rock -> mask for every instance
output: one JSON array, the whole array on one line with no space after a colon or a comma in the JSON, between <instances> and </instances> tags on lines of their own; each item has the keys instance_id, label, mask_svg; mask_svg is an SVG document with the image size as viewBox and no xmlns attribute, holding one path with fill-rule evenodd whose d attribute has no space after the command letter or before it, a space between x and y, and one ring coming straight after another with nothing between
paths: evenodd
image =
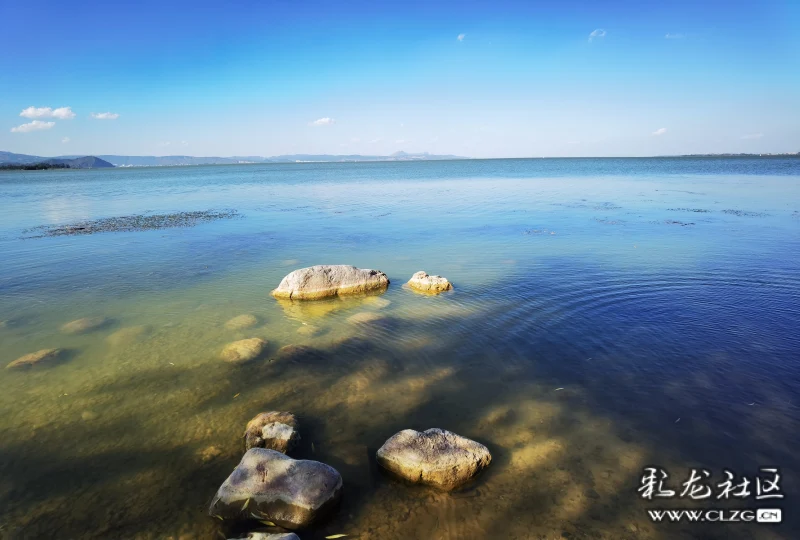
<instances>
[{"instance_id":1,"label":"rock","mask_svg":"<svg viewBox=\"0 0 800 540\"><path fill-rule=\"evenodd\" d=\"M225 323L225 328L232 330L242 330L254 327L254 326L258 325L259 321L258 318L251 314L244 314L233 318L229 320Z\"/></svg>"},{"instance_id":2,"label":"rock","mask_svg":"<svg viewBox=\"0 0 800 540\"><path fill-rule=\"evenodd\" d=\"M301 540L296 534L292 533L277 533L255 532L249 532L246 536L234 539L228 539L231 540Z\"/></svg>"},{"instance_id":3,"label":"rock","mask_svg":"<svg viewBox=\"0 0 800 540\"><path fill-rule=\"evenodd\" d=\"M259 338L250 338L233 342L225 346L221 354L222 359L227 362L234 363L243 363L257 358L263 354L269 342Z\"/></svg>"},{"instance_id":4,"label":"rock","mask_svg":"<svg viewBox=\"0 0 800 540\"><path fill-rule=\"evenodd\" d=\"M81 412L81 419L84 421L91 421L95 420L98 416L96 412L88 410Z\"/></svg>"},{"instance_id":5,"label":"rock","mask_svg":"<svg viewBox=\"0 0 800 540\"><path fill-rule=\"evenodd\" d=\"M149 327L141 325L137 326L125 327L109 335L106 340L110 345L116 347L129 345L137 341L149 332Z\"/></svg>"},{"instance_id":6,"label":"rock","mask_svg":"<svg viewBox=\"0 0 800 540\"><path fill-rule=\"evenodd\" d=\"M271 521L280 526L291 530L306 527L322 519L338 504L342 489L342 477L336 470L326 464L309 460L295 460L277 451L260 448L252 448L245 453L239 464L218 490L209 508L209 514L227 520L250 520L255 519Z\"/></svg>"},{"instance_id":7,"label":"rock","mask_svg":"<svg viewBox=\"0 0 800 540\"><path fill-rule=\"evenodd\" d=\"M293 414L286 412L277 412L273 411L259 414L248 423L244 435L246 450L257 447L275 450L285 454L295 446L300 437L297 431L297 421Z\"/></svg>"},{"instance_id":8,"label":"rock","mask_svg":"<svg viewBox=\"0 0 800 540\"><path fill-rule=\"evenodd\" d=\"M363 294L368 292L386 289L390 283L387 276L382 272L376 270L362 269L346 265L320 265L296 270L285 276L277 288L271 293L274 297L295 300L310 300L344 295Z\"/></svg>"},{"instance_id":9,"label":"rock","mask_svg":"<svg viewBox=\"0 0 800 540\"><path fill-rule=\"evenodd\" d=\"M61 332L68 334L81 334L90 332L101 328L109 324L110 319L103 317L88 317L75 320L65 324L61 328Z\"/></svg>"},{"instance_id":10,"label":"rock","mask_svg":"<svg viewBox=\"0 0 800 540\"><path fill-rule=\"evenodd\" d=\"M320 328L316 326L312 325L303 325L297 329L297 334L308 337L314 337L319 335L325 332Z\"/></svg>"},{"instance_id":11,"label":"rock","mask_svg":"<svg viewBox=\"0 0 800 540\"><path fill-rule=\"evenodd\" d=\"M491 461L491 455L484 445L445 430L434 428L421 433L410 429L399 432L386 441L377 452L377 462L385 469L409 481L433 486L446 490L451 490L462 485L488 466Z\"/></svg>"},{"instance_id":12,"label":"rock","mask_svg":"<svg viewBox=\"0 0 800 540\"><path fill-rule=\"evenodd\" d=\"M428 293L437 294L441 292L453 289L452 284L445 278L441 276L432 276L423 271L419 271L414 274L408 282L408 286L417 291Z\"/></svg>"},{"instance_id":13,"label":"rock","mask_svg":"<svg viewBox=\"0 0 800 540\"><path fill-rule=\"evenodd\" d=\"M198 452L198 456L203 463L206 463L212 461L222 455L222 451L219 447L215 446L209 446Z\"/></svg>"},{"instance_id":14,"label":"rock","mask_svg":"<svg viewBox=\"0 0 800 540\"><path fill-rule=\"evenodd\" d=\"M279 360L284 361L297 361L305 359L320 358L324 355L323 351L313 347L302 345L297 345L291 344L280 348L276 355Z\"/></svg>"},{"instance_id":15,"label":"rock","mask_svg":"<svg viewBox=\"0 0 800 540\"><path fill-rule=\"evenodd\" d=\"M390 305L391 301L387 299L377 296L369 296L364 299L363 303L375 308L380 309L384 308Z\"/></svg>"},{"instance_id":16,"label":"rock","mask_svg":"<svg viewBox=\"0 0 800 540\"><path fill-rule=\"evenodd\" d=\"M354 324L363 324L378 323L386 320L385 316L375 312L360 312L348 318L347 321Z\"/></svg>"},{"instance_id":17,"label":"rock","mask_svg":"<svg viewBox=\"0 0 800 540\"><path fill-rule=\"evenodd\" d=\"M62 354L63 349L54 348L52 349L45 349L32 353L23 356L8 364L7 368L12 368L28 367L40 364L40 363L54 361Z\"/></svg>"}]
</instances>

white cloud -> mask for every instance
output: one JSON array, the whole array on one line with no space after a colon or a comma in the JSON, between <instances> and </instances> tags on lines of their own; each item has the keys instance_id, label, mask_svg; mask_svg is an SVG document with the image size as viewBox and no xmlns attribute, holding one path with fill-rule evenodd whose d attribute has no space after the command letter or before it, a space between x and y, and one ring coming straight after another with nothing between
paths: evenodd
<instances>
[{"instance_id":1,"label":"white cloud","mask_svg":"<svg viewBox=\"0 0 800 540\"><path fill-rule=\"evenodd\" d=\"M763 137L763 133L755 133L753 134L749 134L743 135L739 138L746 140L748 140L759 139Z\"/></svg>"},{"instance_id":2,"label":"white cloud","mask_svg":"<svg viewBox=\"0 0 800 540\"><path fill-rule=\"evenodd\" d=\"M397 145L398 144L401 144L410 142L412 142L404 139L399 139L395 141Z\"/></svg>"},{"instance_id":3,"label":"white cloud","mask_svg":"<svg viewBox=\"0 0 800 540\"><path fill-rule=\"evenodd\" d=\"M62 107L54 109L47 107L39 107L39 108L31 106L23 110L20 114L21 117L32 118L47 118L70 119L74 118L76 115L71 109L71 107Z\"/></svg>"},{"instance_id":4,"label":"white cloud","mask_svg":"<svg viewBox=\"0 0 800 540\"><path fill-rule=\"evenodd\" d=\"M100 113L94 113L90 113L92 118L100 120L114 120L121 116L117 113L106 112Z\"/></svg>"},{"instance_id":5,"label":"white cloud","mask_svg":"<svg viewBox=\"0 0 800 540\"><path fill-rule=\"evenodd\" d=\"M370 141L369 142L370 144L374 144L382 141L384 139L380 138L377 138Z\"/></svg>"},{"instance_id":6,"label":"white cloud","mask_svg":"<svg viewBox=\"0 0 800 540\"><path fill-rule=\"evenodd\" d=\"M181 141L181 145L184 146L188 146L189 143L186 141Z\"/></svg>"},{"instance_id":7,"label":"white cloud","mask_svg":"<svg viewBox=\"0 0 800 540\"><path fill-rule=\"evenodd\" d=\"M465 39L466 35L467 34L462 33L457 36L457 40L461 42Z\"/></svg>"},{"instance_id":8,"label":"white cloud","mask_svg":"<svg viewBox=\"0 0 800 540\"><path fill-rule=\"evenodd\" d=\"M663 135L663 134L667 132L667 128L660 128L658 129L652 133L652 135L657 136Z\"/></svg>"},{"instance_id":9,"label":"white cloud","mask_svg":"<svg viewBox=\"0 0 800 540\"><path fill-rule=\"evenodd\" d=\"M64 137L61 142L65 144L70 142L71 139L68 137Z\"/></svg>"},{"instance_id":10,"label":"white cloud","mask_svg":"<svg viewBox=\"0 0 800 540\"><path fill-rule=\"evenodd\" d=\"M591 42L596 38L603 38L606 36L607 32L603 29L596 29L590 33L589 38L589 42Z\"/></svg>"},{"instance_id":11,"label":"white cloud","mask_svg":"<svg viewBox=\"0 0 800 540\"><path fill-rule=\"evenodd\" d=\"M55 122L45 122L37 120L33 121L13 128L12 127L11 132L25 133L40 130L46 130L52 128L55 124Z\"/></svg>"},{"instance_id":12,"label":"white cloud","mask_svg":"<svg viewBox=\"0 0 800 540\"><path fill-rule=\"evenodd\" d=\"M677 33L678 34L667 33L665 36L666 39L683 39L685 36L683 34Z\"/></svg>"},{"instance_id":13,"label":"white cloud","mask_svg":"<svg viewBox=\"0 0 800 540\"><path fill-rule=\"evenodd\" d=\"M171 145L171 143L170 141L167 141L159 143L159 146L164 147Z\"/></svg>"},{"instance_id":14,"label":"white cloud","mask_svg":"<svg viewBox=\"0 0 800 540\"><path fill-rule=\"evenodd\" d=\"M316 120L310 123L309 125L314 126L324 126L331 125L335 123L335 119L328 117L324 117Z\"/></svg>"},{"instance_id":15,"label":"white cloud","mask_svg":"<svg viewBox=\"0 0 800 540\"><path fill-rule=\"evenodd\" d=\"M361 141L361 139L357 137L352 137L354 138L351 138L350 142L355 143L357 143Z\"/></svg>"}]
</instances>

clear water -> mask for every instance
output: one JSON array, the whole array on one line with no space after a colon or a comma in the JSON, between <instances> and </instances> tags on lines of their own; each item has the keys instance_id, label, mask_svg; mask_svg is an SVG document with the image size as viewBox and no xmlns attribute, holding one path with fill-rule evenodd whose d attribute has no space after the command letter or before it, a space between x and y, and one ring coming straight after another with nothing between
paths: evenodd
<instances>
[{"instance_id":1,"label":"clear water","mask_svg":"<svg viewBox=\"0 0 800 540\"><path fill-rule=\"evenodd\" d=\"M797 538L800 527L789 515L784 525L653 525L645 511L662 505L638 499L639 478L645 465L663 465L681 482L691 467L708 466L720 482L723 467L752 477L760 466L781 466L786 501L768 505L789 508L797 495L800 404L800 160L794 159L706 159L500 160L406 163L252 165L74 171L0 172L0 352L0 364L49 346L70 349L61 363L24 370L0 370L0 538L212 538L230 533L205 515L206 505L244 452L241 437L247 420L262 410L287 410L299 415L303 440L297 456L326 462L340 470L346 483L342 507L330 521L300 535L306 540L343 532L356 538L657 538L688 537ZM376 468L374 450L399 429L443 427L485 443L495 456L491 468L460 493L444 494L389 479ZM366 300L282 306L268 294L289 270L316 264L348 264L385 271L392 281L383 305ZM236 209L242 217L178 229L22 240L25 228L105 217L208 209ZM271 342L268 358L238 367L220 361L219 352L226 342L258 336ZM413 294L400 286L418 269L444 275L455 284L454 292L434 297ZM103 315L113 323L83 336L62 335L58 327L73 319ZM225 329L226 320L246 312L259 317L259 326L242 332ZM288 344L312 345L319 355L279 359L275 351ZM381 325L355 325L346 319L360 311L380 311L386 318ZM125 338L114 332L139 325L143 333ZM296 331L310 324L323 333L309 337ZM763 507L751 499L733 507Z\"/></svg>"}]
</instances>

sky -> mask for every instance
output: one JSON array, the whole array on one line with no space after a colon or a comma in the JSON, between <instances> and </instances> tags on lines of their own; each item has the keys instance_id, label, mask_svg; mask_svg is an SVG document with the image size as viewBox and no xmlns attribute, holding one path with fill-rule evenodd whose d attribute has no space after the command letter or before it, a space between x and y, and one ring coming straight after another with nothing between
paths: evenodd
<instances>
[{"instance_id":1,"label":"sky","mask_svg":"<svg viewBox=\"0 0 800 540\"><path fill-rule=\"evenodd\" d=\"M524 1L381 0L338 2L303 0L181 2L143 0L139 2L0 0L0 150L46 156L82 154L236 156L307 153L384 155L399 151L482 157L637 156L733 152L800 152L800 0Z\"/></svg>"}]
</instances>

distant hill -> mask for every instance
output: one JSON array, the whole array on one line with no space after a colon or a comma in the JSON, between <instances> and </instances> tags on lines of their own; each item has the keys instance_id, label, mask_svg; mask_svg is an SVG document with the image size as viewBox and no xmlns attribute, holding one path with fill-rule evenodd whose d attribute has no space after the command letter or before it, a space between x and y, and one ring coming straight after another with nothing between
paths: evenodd
<instances>
[{"instance_id":1,"label":"distant hill","mask_svg":"<svg viewBox=\"0 0 800 540\"><path fill-rule=\"evenodd\" d=\"M9 165L13 166L20 165L54 165L77 169L102 168L115 167L112 163L94 156L68 157L49 158L4 152L0 152L0 166L5 165Z\"/></svg>"},{"instance_id":2,"label":"distant hill","mask_svg":"<svg viewBox=\"0 0 800 540\"><path fill-rule=\"evenodd\" d=\"M200 157L176 155L172 156L137 156L101 155L91 158L98 161L87 167L82 166L78 168L92 168L113 166L120 167L149 166L176 166L222 164L255 163L333 162L413 161L432 160L469 159L463 157L451 155L437 155L426 153L412 154L400 151L388 156L371 156L354 154L350 155L304 154L282 155L270 157L252 156L212 157ZM0 152L0 164L32 164L44 162L50 162L54 163L78 159L88 159L83 156L77 155L67 155L51 158L5 152Z\"/></svg>"}]
</instances>

